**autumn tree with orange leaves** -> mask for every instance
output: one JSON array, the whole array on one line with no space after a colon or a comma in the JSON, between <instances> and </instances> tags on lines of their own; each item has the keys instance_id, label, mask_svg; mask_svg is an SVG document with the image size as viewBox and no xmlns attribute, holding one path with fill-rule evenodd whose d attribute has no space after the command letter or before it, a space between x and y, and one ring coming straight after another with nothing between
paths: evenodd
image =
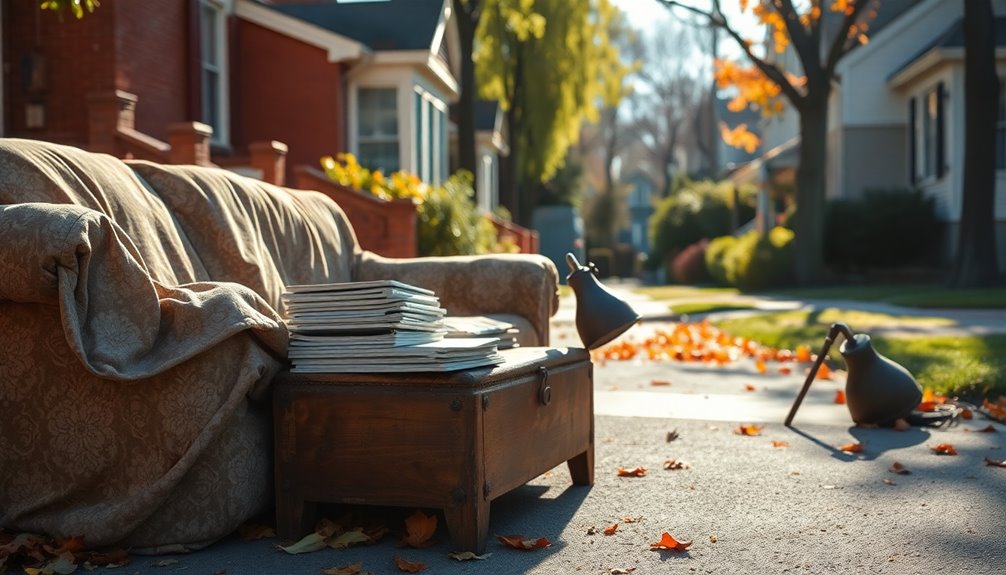
<instances>
[{"instance_id":1,"label":"autumn tree with orange leaves","mask_svg":"<svg viewBox=\"0 0 1006 575\"><path fill-rule=\"evenodd\" d=\"M792 0L737 0L742 13L752 12L769 30L763 52L749 39L744 38L722 13L720 0L712 0L711 9L683 0L657 0L665 5L699 15L711 26L722 30L736 42L746 57L747 63L719 62L716 69L717 85L721 87L735 86L737 94L729 106L737 111L748 106L767 115L781 113L786 102L798 112L800 134L799 153L800 159L796 177L796 212L794 229L796 236L796 279L802 285L811 284L820 278L823 269L824 223L826 176L826 136L828 129L828 102L839 61L858 44L865 43L869 23L876 15L875 7L879 0L811 0L797 4ZM751 150L757 148L757 138L746 129L722 130L725 142ZM791 48L797 57L802 75L784 69L774 61L774 56Z\"/></svg>"}]
</instances>

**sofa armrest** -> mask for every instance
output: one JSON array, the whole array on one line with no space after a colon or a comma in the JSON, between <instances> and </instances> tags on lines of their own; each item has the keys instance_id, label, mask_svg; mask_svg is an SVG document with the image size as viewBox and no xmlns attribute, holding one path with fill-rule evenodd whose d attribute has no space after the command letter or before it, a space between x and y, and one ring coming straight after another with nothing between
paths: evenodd
<instances>
[{"instance_id":1,"label":"sofa armrest","mask_svg":"<svg viewBox=\"0 0 1006 575\"><path fill-rule=\"evenodd\" d=\"M558 309L558 273L554 264L546 257L535 254L499 254L471 256L428 257L403 259L385 258L370 252L363 252L354 270L354 279L358 281L393 279L435 291L449 315L462 315L515 314L528 320L534 328L537 345L549 345L549 319Z\"/></svg>"}]
</instances>

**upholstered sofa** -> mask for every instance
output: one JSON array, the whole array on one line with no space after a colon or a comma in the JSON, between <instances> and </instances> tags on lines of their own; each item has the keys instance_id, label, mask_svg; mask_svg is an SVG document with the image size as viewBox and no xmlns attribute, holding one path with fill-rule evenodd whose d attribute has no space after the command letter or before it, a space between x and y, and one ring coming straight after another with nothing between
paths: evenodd
<instances>
[{"instance_id":1,"label":"upholstered sofa","mask_svg":"<svg viewBox=\"0 0 1006 575\"><path fill-rule=\"evenodd\" d=\"M351 225L337 204L320 193L279 187L220 169L123 160L70 147L30 140L0 139L0 528L62 536L83 535L88 546L115 544L152 552L199 548L229 533L246 519L269 509L273 501L270 381L285 365L288 336L281 295L286 285L392 278L435 290L450 315L498 315L518 325L523 345L547 345L549 318L557 307L557 272L552 262L538 255L496 255L447 258L387 259L360 249Z\"/></svg>"}]
</instances>

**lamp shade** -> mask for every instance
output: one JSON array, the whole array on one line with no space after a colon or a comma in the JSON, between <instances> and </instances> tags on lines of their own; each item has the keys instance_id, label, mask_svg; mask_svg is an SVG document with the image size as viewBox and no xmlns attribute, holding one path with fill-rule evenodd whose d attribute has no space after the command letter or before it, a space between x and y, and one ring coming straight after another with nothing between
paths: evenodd
<instances>
[{"instance_id":1,"label":"lamp shade","mask_svg":"<svg viewBox=\"0 0 1006 575\"><path fill-rule=\"evenodd\" d=\"M848 371L846 386L846 397L847 407L854 422L861 424L885 425L907 416L920 403L922 396L922 389L908 370L877 352L873 347L869 335L859 333L843 342L839 350L847 365Z\"/></svg>"},{"instance_id":2,"label":"lamp shade","mask_svg":"<svg viewBox=\"0 0 1006 575\"><path fill-rule=\"evenodd\" d=\"M571 271L567 278L567 282L574 292L576 300L576 327L581 340L586 348L591 350L601 346L620 335L640 320L640 316L626 303L598 282L590 267L581 266L573 254L567 252L566 259Z\"/></svg>"}]
</instances>

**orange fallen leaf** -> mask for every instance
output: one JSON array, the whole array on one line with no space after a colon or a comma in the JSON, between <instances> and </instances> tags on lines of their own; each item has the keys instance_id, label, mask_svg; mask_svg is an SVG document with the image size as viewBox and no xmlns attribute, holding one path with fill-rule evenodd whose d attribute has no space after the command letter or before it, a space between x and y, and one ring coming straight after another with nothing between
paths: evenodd
<instances>
[{"instance_id":1,"label":"orange fallen leaf","mask_svg":"<svg viewBox=\"0 0 1006 575\"><path fill-rule=\"evenodd\" d=\"M839 450L846 453L858 453L862 452L864 447L862 443L851 443L840 446Z\"/></svg>"},{"instance_id":2,"label":"orange fallen leaf","mask_svg":"<svg viewBox=\"0 0 1006 575\"><path fill-rule=\"evenodd\" d=\"M973 412L972 410L967 408L963 408L960 413L960 417L963 419L968 420L972 420L974 416Z\"/></svg>"},{"instance_id":3,"label":"orange fallen leaf","mask_svg":"<svg viewBox=\"0 0 1006 575\"><path fill-rule=\"evenodd\" d=\"M917 405L916 410L922 412L935 412L937 404L931 401L922 401Z\"/></svg>"},{"instance_id":4,"label":"orange fallen leaf","mask_svg":"<svg viewBox=\"0 0 1006 575\"><path fill-rule=\"evenodd\" d=\"M624 477L641 477L646 475L646 468L641 466L633 469L629 469L622 467L617 467L617 476Z\"/></svg>"},{"instance_id":5,"label":"orange fallen leaf","mask_svg":"<svg viewBox=\"0 0 1006 575\"><path fill-rule=\"evenodd\" d=\"M655 379L650 382L651 386L670 386L671 382L667 380L666 380Z\"/></svg>"},{"instance_id":6,"label":"orange fallen leaf","mask_svg":"<svg viewBox=\"0 0 1006 575\"><path fill-rule=\"evenodd\" d=\"M399 570L412 573L419 572L427 568L427 564L409 561L396 555L394 561Z\"/></svg>"},{"instance_id":7,"label":"orange fallen leaf","mask_svg":"<svg viewBox=\"0 0 1006 575\"><path fill-rule=\"evenodd\" d=\"M760 435L763 427L762 425L754 424L742 424L734 429L734 433L739 435L748 436L756 436Z\"/></svg>"},{"instance_id":8,"label":"orange fallen leaf","mask_svg":"<svg viewBox=\"0 0 1006 575\"><path fill-rule=\"evenodd\" d=\"M679 551L686 551L692 543L691 541L684 541L680 542L667 532L662 533L660 541L650 544L650 549L660 551L664 550Z\"/></svg>"},{"instance_id":9,"label":"orange fallen leaf","mask_svg":"<svg viewBox=\"0 0 1006 575\"><path fill-rule=\"evenodd\" d=\"M744 387L746 391L752 392L756 390L756 387L752 384L745 384L745 386Z\"/></svg>"},{"instance_id":10,"label":"orange fallen leaf","mask_svg":"<svg viewBox=\"0 0 1006 575\"><path fill-rule=\"evenodd\" d=\"M1006 460L994 460L988 457L985 457L984 460L987 466L991 466L995 467L1006 468Z\"/></svg>"},{"instance_id":11,"label":"orange fallen leaf","mask_svg":"<svg viewBox=\"0 0 1006 575\"><path fill-rule=\"evenodd\" d=\"M786 364L787 365L782 365L778 367L778 372L783 375L790 375L792 371L792 367L790 365Z\"/></svg>"},{"instance_id":12,"label":"orange fallen leaf","mask_svg":"<svg viewBox=\"0 0 1006 575\"><path fill-rule=\"evenodd\" d=\"M939 455L957 455L957 451L951 444L947 443L941 443L937 445L929 448L934 452Z\"/></svg>"},{"instance_id":13,"label":"orange fallen leaf","mask_svg":"<svg viewBox=\"0 0 1006 575\"><path fill-rule=\"evenodd\" d=\"M755 367L758 373L763 374L767 373L767 366L764 360L758 359L760 360L756 361Z\"/></svg>"},{"instance_id":14,"label":"orange fallen leaf","mask_svg":"<svg viewBox=\"0 0 1006 575\"><path fill-rule=\"evenodd\" d=\"M639 517L624 517L622 520L623 523L636 523L642 520L644 518L641 516Z\"/></svg>"},{"instance_id":15,"label":"orange fallen leaf","mask_svg":"<svg viewBox=\"0 0 1006 575\"><path fill-rule=\"evenodd\" d=\"M827 364L828 363L823 363L820 365L815 377L816 380L830 380L832 375L831 370Z\"/></svg>"},{"instance_id":16,"label":"orange fallen leaf","mask_svg":"<svg viewBox=\"0 0 1006 575\"><path fill-rule=\"evenodd\" d=\"M619 526L619 522L616 522L603 529L603 534L609 536L615 534Z\"/></svg>"},{"instance_id":17,"label":"orange fallen leaf","mask_svg":"<svg viewBox=\"0 0 1006 575\"><path fill-rule=\"evenodd\" d=\"M551 546L551 542L547 538L543 537L535 539L529 539L522 535L512 535L508 536L497 536L497 539L505 546L515 549L527 551L545 548Z\"/></svg>"},{"instance_id":18,"label":"orange fallen leaf","mask_svg":"<svg viewBox=\"0 0 1006 575\"><path fill-rule=\"evenodd\" d=\"M781 440L773 440L772 443L772 447L777 448L787 448L790 446L788 442Z\"/></svg>"},{"instance_id":19,"label":"orange fallen leaf","mask_svg":"<svg viewBox=\"0 0 1006 575\"><path fill-rule=\"evenodd\" d=\"M990 417L999 421L1006 422L1006 402L1003 397L1000 397L995 404L987 399L983 400L983 404L982 406Z\"/></svg>"},{"instance_id":20,"label":"orange fallen leaf","mask_svg":"<svg viewBox=\"0 0 1006 575\"><path fill-rule=\"evenodd\" d=\"M843 405L846 404L846 395L844 391L840 389L836 391L835 396L833 400L835 404Z\"/></svg>"},{"instance_id":21,"label":"orange fallen leaf","mask_svg":"<svg viewBox=\"0 0 1006 575\"><path fill-rule=\"evenodd\" d=\"M85 567L89 564L96 567L107 566L120 567L128 564L130 560L128 552L124 549L120 548L115 548L104 552L92 552L86 560Z\"/></svg>"},{"instance_id":22,"label":"orange fallen leaf","mask_svg":"<svg viewBox=\"0 0 1006 575\"><path fill-rule=\"evenodd\" d=\"M674 459L666 459L663 464L663 469L668 470L679 470L686 469L691 466L686 462Z\"/></svg>"},{"instance_id":23,"label":"orange fallen leaf","mask_svg":"<svg viewBox=\"0 0 1006 575\"><path fill-rule=\"evenodd\" d=\"M362 569L362 562L357 562L359 563L350 564L339 567L324 568L322 571L323 575L357 575L361 573Z\"/></svg>"},{"instance_id":24,"label":"orange fallen leaf","mask_svg":"<svg viewBox=\"0 0 1006 575\"><path fill-rule=\"evenodd\" d=\"M417 548L428 547L431 543L431 539L436 532L437 524L437 515L426 516L422 511L417 509L414 514L405 519L406 533L402 540L403 543L409 546Z\"/></svg>"},{"instance_id":25,"label":"orange fallen leaf","mask_svg":"<svg viewBox=\"0 0 1006 575\"><path fill-rule=\"evenodd\" d=\"M975 431L986 433L994 432L998 432L998 430L993 424L989 424L985 427L977 430Z\"/></svg>"},{"instance_id":26,"label":"orange fallen leaf","mask_svg":"<svg viewBox=\"0 0 1006 575\"><path fill-rule=\"evenodd\" d=\"M889 471L892 473L906 475L912 472L904 466L898 462L895 462L890 466Z\"/></svg>"},{"instance_id":27,"label":"orange fallen leaf","mask_svg":"<svg viewBox=\"0 0 1006 575\"><path fill-rule=\"evenodd\" d=\"M806 345L798 345L795 351L795 357L796 361L801 362L808 362L812 360L810 347Z\"/></svg>"}]
</instances>

